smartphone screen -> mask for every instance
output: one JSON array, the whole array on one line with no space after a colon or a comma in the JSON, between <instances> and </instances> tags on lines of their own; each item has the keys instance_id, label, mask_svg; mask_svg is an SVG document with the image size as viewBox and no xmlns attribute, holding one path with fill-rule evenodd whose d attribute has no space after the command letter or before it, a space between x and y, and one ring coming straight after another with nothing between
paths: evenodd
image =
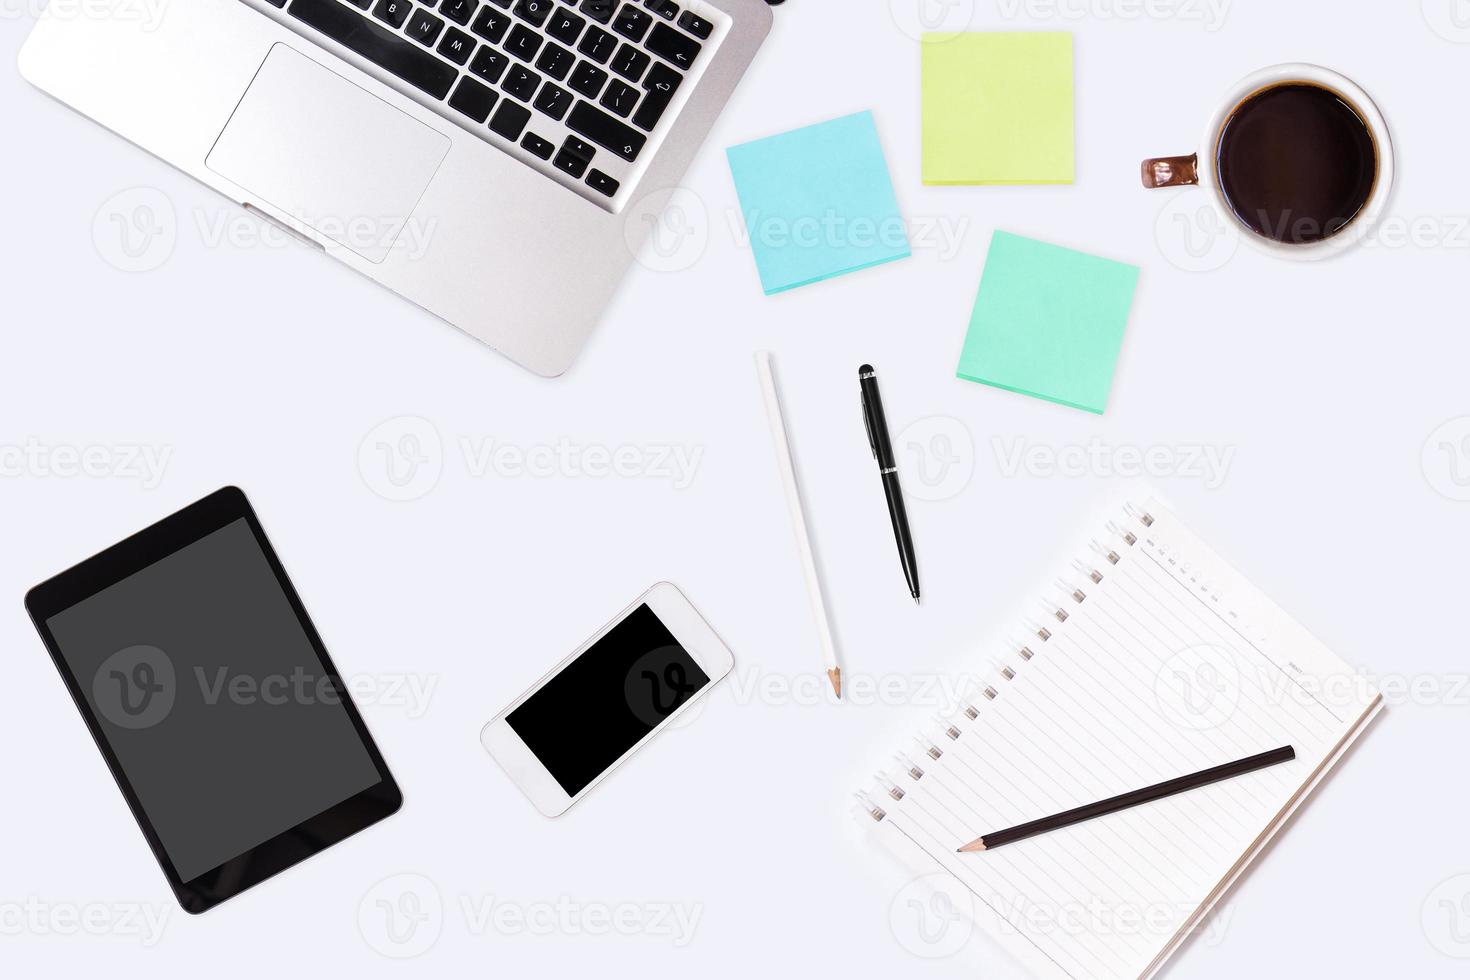
<instances>
[{"instance_id":1,"label":"smartphone screen","mask_svg":"<svg viewBox=\"0 0 1470 980\"><path fill-rule=\"evenodd\" d=\"M574 797L712 681L646 603L632 612L505 718L510 727L569 796Z\"/></svg>"}]
</instances>

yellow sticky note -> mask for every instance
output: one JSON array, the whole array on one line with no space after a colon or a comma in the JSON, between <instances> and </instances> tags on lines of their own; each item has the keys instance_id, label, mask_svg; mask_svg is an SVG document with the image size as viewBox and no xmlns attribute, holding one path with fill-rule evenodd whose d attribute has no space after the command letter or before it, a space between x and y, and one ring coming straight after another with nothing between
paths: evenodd
<instances>
[{"instance_id":1,"label":"yellow sticky note","mask_svg":"<svg viewBox=\"0 0 1470 980\"><path fill-rule=\"evenodd\" d=\"M972 32L968 33L926 33L922 39L922 115L923 183L930 185L1072 184L1075 172L1074 131L1073 42L1068 32Z\"/></svg>"}]
</instances>

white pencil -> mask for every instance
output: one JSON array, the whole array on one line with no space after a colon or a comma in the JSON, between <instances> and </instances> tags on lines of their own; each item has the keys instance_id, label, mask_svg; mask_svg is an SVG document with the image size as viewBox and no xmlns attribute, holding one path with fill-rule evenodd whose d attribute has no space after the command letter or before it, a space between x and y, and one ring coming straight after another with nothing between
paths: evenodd
<instances>
[{"instance_id":1,"label":"white pencil","mask_svg":"<svg viewBox=\"0 0 1470 980\"><path fill-rule=\"evenodd\" d=\"M814 547L808 527L792 450L785 423L775 376L771 352L757 352L756 360L779 469L787 500L790 517L796 536L802 566L819 633L829 678L837 697L841 698L841 669L815 557Z\"/></svg>"}]
</instances>

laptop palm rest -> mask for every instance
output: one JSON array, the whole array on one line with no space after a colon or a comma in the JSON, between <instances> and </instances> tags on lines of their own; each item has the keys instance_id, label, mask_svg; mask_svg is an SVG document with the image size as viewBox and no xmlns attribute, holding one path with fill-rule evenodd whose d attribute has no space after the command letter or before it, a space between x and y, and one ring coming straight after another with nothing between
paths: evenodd
<instances>
[{"instance_id":1,"label":"laptop palm rest","mask_svg":"<svg viewBox=\"0 0 1470 980\"><path fill-rule=\"evenodd\" d=\"M372 262L380 263L389 255L452 144L446 136L284 44L273 46L206 160L206 166L251 194L246 204L265 205Z\"/></svg>"}]
</instances>

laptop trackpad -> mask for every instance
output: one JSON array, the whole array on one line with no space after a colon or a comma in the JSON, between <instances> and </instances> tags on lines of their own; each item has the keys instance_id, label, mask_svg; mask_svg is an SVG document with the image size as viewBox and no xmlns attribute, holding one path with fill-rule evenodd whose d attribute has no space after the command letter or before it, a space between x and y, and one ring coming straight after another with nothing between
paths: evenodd
<instances>
[{"instance_id":1,"label":"laptop trackpad","mask_svg":"<svg viewBox=\"0 0 1470 980\"><path fill-rule=\"evenodd\" d=\"M266 205L377 264L388 256L449 149L450 139L288 46L275 44L206 160L207 167L254 195L250 203Z\"/></svg>"}]
</instances>

